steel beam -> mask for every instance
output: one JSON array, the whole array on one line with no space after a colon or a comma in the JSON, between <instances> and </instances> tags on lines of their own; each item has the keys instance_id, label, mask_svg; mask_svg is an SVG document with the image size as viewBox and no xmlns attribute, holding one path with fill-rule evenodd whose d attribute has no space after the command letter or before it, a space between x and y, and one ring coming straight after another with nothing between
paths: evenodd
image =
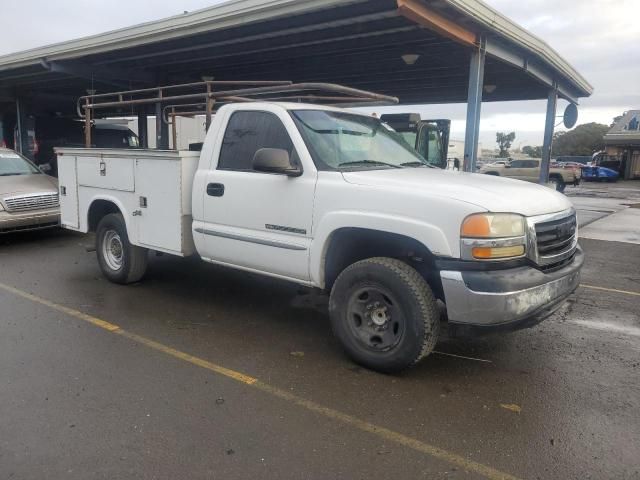
<instances>
[{"instance_id":1,"label":"steel beam","mask_svg":"<svg viewBox=\"0 0 640 480\"><path fill-rule=\"evenodd\" d=\"M150 75L138 72L134 73L133 72L112 67L108 68L84 65L77 63L65 63L43 60L39 63L47 70L54 73L62 73L71 76L91 80L96 80L123 88L130 88L132 82L148 84L153 83L154 78Z\"/></svg>"},{"instance_id":2,"label":"steel beam","mask_svg":"<svg viewBox=\"0 0 640 480\"><path fill-rule=\"evenodd\" d=\"M539 180L540 184L546 184L549 179L549 174L551 154L555 123L556 115L556 110L558 94L557 89L555 88L549 90L547 104L546 119L544 135L544 139L542 153L542 157Z\"/></svg>"},{"instance_id":3,"label":"steel beam","mask_svg":"<svg viewBox=\"0 0 640 480\"><path fill-rule=\"evenodd\" d=\"M553 87L555 83L559 95L574 104L578 104L578 98L580 95L572 85L569 80L555 75L550 68L525 55L521 51L506 45L505 43L495 39L487 39L486 44L486 48L487 54L505 63L521 69L534 78L546 87Z\"/></svg>"},{"instance_id":4,"label":"steel beam","mask_svg":"<svg viewBox=\"0 0 640 480\"><path fill-rule=\"evenodd\" d=\"M475 33L465 28L458 23L452 21L446 18L435 11L428 8L423 4L416 0L397 0L398 12L410 20L426 27L440 34L466 46L476 46L477 37Z\"/></svg>"},{"instance_id":5,"label":"steel beam","mask_svg":"<svg viewBox=\"0 0 640 480\"><path fill-rule=\"evenodd\" d=\"M480 46L475 50L471 54L469 79L465 139L464 163L465 171L474 172L477 159L480 121L484 79L485 55L485 44L484 39L481 39Z\"/></svg>"}]
</instances>

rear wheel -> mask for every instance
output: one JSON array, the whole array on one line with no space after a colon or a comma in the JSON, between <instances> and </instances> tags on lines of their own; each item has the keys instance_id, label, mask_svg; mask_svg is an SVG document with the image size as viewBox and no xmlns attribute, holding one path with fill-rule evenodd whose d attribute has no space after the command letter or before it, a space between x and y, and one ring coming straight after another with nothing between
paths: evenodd
<instances>
[{"instance_id":1,"label":"rear wheel","mask_svg":"<svg viewBox=\"0 0 640 480\"><path fill-rule=\"evenodd\" d=\"M563 193L566 187L566 185L562 177L555 175L549 177L549 183L554 186L555 190L561 193Z\"/></svg>"},{"instance_id":2,"label":"rear wheel","mask_svg":"<svg viewBox=\"0 0 640 480\"><path fill-rule=\"evenodd\" d=\"M96 232L96 251L99 265L106 278L115 283L127 284L139 281L146 271L148 260L148 250L131 244L129 240L124 219L120 213L107 215L99 222Z\"/></svg>"},{"instance_id":3,"label":"rear wheel","mask_svg":"<svg viewBox=\"0 0 640 480\"><path fill-rule=\"evenodd\" d=\"M415 269L403 262L392 258L378 257L358 262L346 268L337 279L332 289L329 308L333 330L349 356L356 362L370 369L388 373L397 372L412 366L434 349L439 333L439 314L434 296L425 280Z\"/></svg>"}]
</instances>

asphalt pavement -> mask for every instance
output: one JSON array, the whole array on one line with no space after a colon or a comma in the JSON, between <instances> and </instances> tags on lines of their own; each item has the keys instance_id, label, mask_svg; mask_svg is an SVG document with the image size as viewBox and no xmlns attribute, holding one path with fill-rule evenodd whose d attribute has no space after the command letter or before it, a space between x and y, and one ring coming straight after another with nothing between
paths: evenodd
<instances>
[{"instance_id":1,"label":"asphalt pavement","mask_svg":"<svg viewBox=\"0 0 640 480\"><path fill-rule=\"evenodd\" d=\"M283 282L170 256L153 257L145 281L126 287L110 284L100 274L94 254L86 251L93 239L63 231L31 233L0 238L0 479L152 479L343 478L347 479L484 478L640 478L640 244L582 239L587 256L581 287L561 311L533 329L470 340L442 338L434 353L415 368L399 376L380 375L355 366L344 355L330 331L325 298Z\"/></svg>"}]
</instances>

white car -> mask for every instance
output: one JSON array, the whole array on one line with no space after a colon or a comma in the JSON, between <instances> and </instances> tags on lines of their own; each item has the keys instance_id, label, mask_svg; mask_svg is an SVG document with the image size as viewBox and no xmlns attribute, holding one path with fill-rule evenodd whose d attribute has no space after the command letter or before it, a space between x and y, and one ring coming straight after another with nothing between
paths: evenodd
<instances>
[{"instance_id":1,"label":"white car","mask_svg":"<svg viewBox=\"0 0 640 480\"><path fill-rule=\"evenodd\" d=\"M141 150L63 149L58 151L63 226L81 232L95 231L98 262L106 278L118 283L138 282L145 273L149 249L181 256L198 255L205 261L282 279L330 292L329 311L334 332L351 358L372 369L389 372L403 370L430 353L437 341L441 322L436 300L445 302L450 330L461 335L528 327L550 315L578 286L583 256L577 242L576 214L568 198L546 187L502 178L429 168L424 158L390 132L378 119L334 108L296 103L257 102L225 105L217 112L201 152Z\"/></svg>"}]
</instances>

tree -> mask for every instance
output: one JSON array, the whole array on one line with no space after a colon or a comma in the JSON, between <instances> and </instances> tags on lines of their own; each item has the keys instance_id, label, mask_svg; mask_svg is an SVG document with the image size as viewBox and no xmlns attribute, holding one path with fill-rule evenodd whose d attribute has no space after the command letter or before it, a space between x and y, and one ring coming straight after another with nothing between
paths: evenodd
<instances>
[{"instance_id":1,"label":"tree","mask_svg":"<svg viewBox=\"0 0 640 480\"><path fill-rule=\"evenodd\" d=\"M505 158L509 156L509 150L516 136L515 131L508 134L501 132L496 132L496 141L498 145L500 152L499 154L500 158Z\"/></svg>"},{"instance_id":2,"label":"tree","mask_svg":"<svg viewBox=\"0 0 640 480\"><path fill-rule=\"evenodd\" d=\"M565 132L558 132L554 134L552 150L554 156L587 156L604 148L604 144L603 137L608 131L610 127L606 125L595 123L581 124L571 131Z\"/></svg>"},{"instance_id":3,"label":"tree","mask_svg":"<svg viewBox=\"0 0 640 480\"><path fill-rule=\"evenodd\" d=\"M522 148L522 152L530 157L535 158L541 158L542 156L542 146L538 146L534 147L530 146L525 146L523 147Z\"/></svg>"}]
</instances>

